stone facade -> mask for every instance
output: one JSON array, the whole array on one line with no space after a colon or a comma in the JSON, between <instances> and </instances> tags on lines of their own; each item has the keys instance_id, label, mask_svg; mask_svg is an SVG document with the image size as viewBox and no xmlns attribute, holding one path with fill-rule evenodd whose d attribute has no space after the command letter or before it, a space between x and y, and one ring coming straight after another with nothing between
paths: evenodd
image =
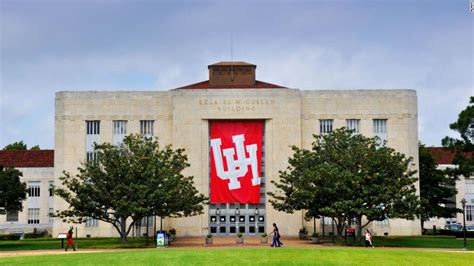
<instances>
[{"instance_id":1,"label":"stone facade","mask_svg":"<svg viewBox=\"0 0 474 266\"><path fill-rule=\"evenodd\" d=\"M23 210L18 213L18 221L7 221L7 215L0 215L0 234L9 233L18 233L22 232L26 233L33 232L35 229L40 230L48 230L51 234L53 227L53 223L49 216L49 212L50 208L53 208L53 197L50 198L49 189L54 179L54 167L16 167L24 175L19 179L29 185L31 181L39 184L40 197L27 197L23 204ZM39 209L38 223L28 223L28 209L32 208Z\"/></svg>"},{"instance_id":2,"label":"stone facade","mask_svg":"<svg viewBox=\"0 0 474 266\"><path fill-rule=\"evenodd\" d=\"M458 209L462 210L461 200L464 199L466 200L466 225L474 225L474 176L466 177L461 175L455 183L455 187L457 192L455 196L451 199L455 204ZM433 217L428 219L424 224L424 229L431 229L435 228L440 229L444 229L445 225L454 223L463 224L463 214L464 213L460 212L452 217L442 218L444 217ZM450 168L456 168L457 166L453 164L444 164L440 163L438 166L438 169L443 170Z\"/></svg>"},{"instance_id":3,"label":"stone facade","mask_svg":"<svg viewBox=\"0 0 474 266\"><path fill-rule=\"evenodd\" d=\"M86 157L86 120L100 120L100 142L113 142L112 126L113 120L128 120L127 133L139 133L141 120L154 120L154 134L162 144L171 144L176 148L185 148L190 165L184 174L194 176L196 186L202 194L209 195L209 120L265 120L265 167L267 192L276 189L269 181L278 179L278 171L286 168L288 159L292 154L291 145L309 148L313 139L311 134L318 134L320 119L332 119L334 128L346 126L346 119L360 119L360 133L373 137L373 119L387 119L387 135L388 145L414 159L413 168L418 169L417 95L414 90L335 90L303 91L295 89L278 88L266 89L223 89L186 89L160 92L156 91L72 92L65 91L56 93L55 124L55 161L54 166L55 185L59 185L58 178L64 170L75 174L79 165ZM271 223L277 222L283 235L296 235L302 226L312 227L312 222L304 221L302 212L287 214L272 209L266 197L266 227L271 229ZM200 216L172 219L164 219L164 228L176 227L180 235L198 236L207 234L209 215L206 213ZM420 222L396 219L384 225L373 224L372 228L376 235L387 231L391 235L416 235L420 233ZM117 236L116 230L111 226L100 221L97 228L87 228L83 225L79 225L79 237L88 234L94 236ZM54 234L65 231L68 225L59 220L54 220ZM63 200L55 198L54 205L58 210L67 208Z\"/></svg>"}]
</instances>

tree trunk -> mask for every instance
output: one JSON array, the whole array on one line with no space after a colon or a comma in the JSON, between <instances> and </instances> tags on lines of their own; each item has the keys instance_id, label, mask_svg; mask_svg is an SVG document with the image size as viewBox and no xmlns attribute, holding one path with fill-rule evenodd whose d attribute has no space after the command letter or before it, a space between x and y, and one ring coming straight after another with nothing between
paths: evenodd
<instances>
[{"instance_id":1,"label":"tree trunk","mask_svg":"<svg viewBox=\"0 0 474 266\"><path fill-rule=\"evenodd\" d=\"M126 217L122 217L121 220L120 226L121 244L128 244L127 235L126 221Z\"/></svg>"},{"instance_id":2,"label":"tree trunk","mask_svg":"<svg viewBox=\"0 0 474 266\"><path fill-rule=\"evenodd\" d=\"M315 219L317 218L313 217L313 233L316 233L316 220Z\"/></svg>"},{"instance_id":3,"label":"tree trunk","mask_svg":"<svg viewBox=\"0 0 474 266\"><path fill-rule=\"evenodd\" d=\"M337 217L337 224L336 222L337 232L338 238L341 238L343 235L344 230L345 226L345 219L342 217Z\"/></svg>"},{"instance_id":4,"label":"tree trunk","mask_svg":"<svg viewBox=\"0 0 474 266\"><path fill-rule=\"evenodd\" d=\"M421 229L421 233L423 236L424 222L423 218L420 219Z\"/></svg>"},{"instance_id":5,"label":"tree trunk","mask_svg":"<svg viewBox=\"0 0 474 266\"><path fill-rule=\"evenodd\" d=\"M360 242L361 241L362 231L362 216L358 216L357 218L356 216L356 236L357 242Z\"/></svg>"},{"instance_id":6,"label":"tree trunk","mask_svg":"<svg viewBox=\"0 0 474 266\"><path fill-rule=\"evenodd\" d=\"M325 219L323 218L325 218L323 215L322 220L322 233L323 239L325 236Z\"/></svg>"}]
</instances>

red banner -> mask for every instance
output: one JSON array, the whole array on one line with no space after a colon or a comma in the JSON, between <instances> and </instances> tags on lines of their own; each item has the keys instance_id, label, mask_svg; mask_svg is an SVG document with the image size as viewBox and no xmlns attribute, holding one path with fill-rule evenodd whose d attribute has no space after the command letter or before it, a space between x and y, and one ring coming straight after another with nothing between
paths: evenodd
<instances>
[{"instance_id":1,"label":"red banner","mask_svg":"<svg viewBox=\"0 0 474 266\"><path fill-rule=\"evenodd\" d=\"M211 122L210 133L211 144L210 151L211 175L210 180L211 184L210 189L210 203L243 203L258 204L260 197L260 181L262 148L263 122L216 122Z\"/></svg>"}]
</instances>

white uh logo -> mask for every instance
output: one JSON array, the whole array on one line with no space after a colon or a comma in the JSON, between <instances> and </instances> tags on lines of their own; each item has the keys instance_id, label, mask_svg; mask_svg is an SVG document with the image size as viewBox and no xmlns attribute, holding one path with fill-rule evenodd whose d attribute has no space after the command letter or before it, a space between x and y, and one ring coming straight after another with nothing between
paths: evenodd
<instances>
[{"instance_id":1,"label":"white uh logo","mask_svg":"<svg viewBox=\"0 0 474 266\"><path fill-rule=\"evenodd\" d=\"M245 176L248 171L248 165L251 165L252 175L252 186L256 186L260 184L260 178L258 174L257 148L257 144L246 145L244 148L244 144L245 138L243 134L233 136L232 138L237 154L237 158L235 161L234 156L235 152L233 148L224 149L222 152L226 158L228 171L224 171L224 166L221 154L221 138L211 139L211 145L218 177L224 180L230 180L229 185L228 183L229 190L239 189L241 186L238 178ZM245 147L249 155L249 157L245 157Z\"/></svg>"}]
</instances>

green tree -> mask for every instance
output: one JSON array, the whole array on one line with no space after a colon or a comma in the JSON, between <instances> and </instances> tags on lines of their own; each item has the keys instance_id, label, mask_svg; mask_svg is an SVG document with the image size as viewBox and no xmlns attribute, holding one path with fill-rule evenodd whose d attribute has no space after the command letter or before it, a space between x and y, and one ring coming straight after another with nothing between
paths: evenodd
<instances>
[{"instance_id":1,"label":"green tree","mask_svg":"<svg viewBox=\"0 0 474 266\"><path fill-rule=\"evenodd\" d=\"M95 144L95 148L98 153L98 161L84 162L78 169L79 173L75 176L65 172L61 179L63 187L55 189L55 193L60 196L69 204L69 208L59 212L55 215L73 222L82 222L89 217L112 224L120 234L123 243L127 243L127 237L134 224L142 218L148 216L172 217L189 216L203 213L203 205L208 200L194 187L193 176L183 176L182 171L189 166L183 149L173 150L170 145L161 149L157 141L138 135L125 136L123 145L119 146L108 144Z\"/></svg>"},{"instance_id":2,"label":"green tree","mask_svg":"<svg viewBox=\"0 0 474 266\"><path fill-rule=\"evenodd\" d=\"M435 160L428 150L424 145L420 144L419 147L419 166L420 170L419 174L420 182L420 196L421 202L420 215L421 229L424 229L424 222L431 217L450 217L458 211L455 207L451 207L454 202L450 199L457 193L455 186L456 178L448 175L442 170L438 170Z\"/></svg>"},{"instance_id":3,"label":"green tree","mask_svg":"<svg viewBox=\"0 0 474 266\"><path fill-rule=\"evenodd\" d=\"M18 141L20 142L15 142L11 144L6 145L3 149L4 150L27 150L27 145L22 141Z\"/></svg>"},{"instance_id":4,"label":"green tree","mask_svg":"<svg viewBox=\"0 0 474 266\"><path fill-rule=\"evenodd\" d=\"M21 211L23 207L22 204L26 197L26 183L19 181L22 174L19 170L12 168L5 168L2 166L0 166L0 214L15 213Z\"/></svg>"},{"instance_id":5,"label":"green tree","mask_svg":"<svg viewBox=\"0 0 474 266\"><path fill-rule=\"evenodd\" d=\"M22 141L18 141L20 142L15 142L11 144L6 145L3 149L4 150L27 150L27 145ZM40 149L39 145L35 145L29 150L40 150Z\"/></svg>"},{"instance_id":6,"label":"green tree","mask_svg":"<svg viewBox=\"0 0 474 266\"><path fill-rule=\"evenodd\" d=\"M474 156L472 156L474 149L474 96L471 96L469 104L464 110L459 113L458 118L454 123L450 124L450 129L457 131L460 135L462 139L457 139L449 137L445 137L442 141L443 146L452 150L456 153L453 162L459 167L449 169L449 174L454 177L459 177L461 174L467 177L474 175Z\"/></svg>"},{"instance_id":7,"label":"green tree","mask_svg":"<svg viewBox=\"0 0 474 266\"><path fill-rule=\"evenodd\" d=\"M338 234L341 235L347 222L351 219L356 219L357 234L360 238L362 229L372 221L388 218L400 218L413 219L419 207L419 200L416 194L415 183L418 179L413 175L417 172L409 169L411 159L380 143L378 139L354 134L349 130L343 128L326 135L316 135L310 151L293 146L294 154L289 160L289 165L287 169L280 172L280 178L279 182L271 181L278 188L275 193L268 193L271 197L270 202L278 211L293 212L297 210L307 210L307 216L325 216L332 217L337 226ZM362 224L362 217L366 217L366 223Z\"/></svg>"}]
</instances>

